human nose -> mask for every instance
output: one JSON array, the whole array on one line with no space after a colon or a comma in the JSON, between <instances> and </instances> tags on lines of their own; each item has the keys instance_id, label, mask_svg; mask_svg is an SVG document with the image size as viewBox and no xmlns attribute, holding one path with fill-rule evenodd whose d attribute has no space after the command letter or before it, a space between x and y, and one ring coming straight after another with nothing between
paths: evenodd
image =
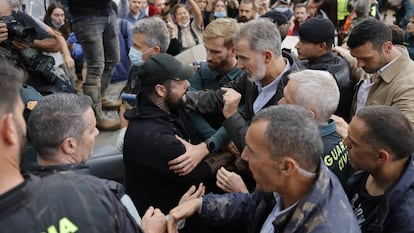
<instances>
[{"instance_id":1,"label":"human nose","mask_svg":"<svg viewBox=\"0 0 414 233\"><path fill-rule=\"evenodd\" d=\"M241 157L244 161L248 162L248 153L246 148L244 149L243 150L241 154Z\"/></svg>"},{"instance_id":2,"label":"human nose","mask_svg":"<svg viewBox=\"0 0 414 233\"><path fill-rule=\"evenodd\" d=\"M298 49L299 49L300 45L300 41L299 41L295 44L295 48Z\"/></svg>"},{"instance_id":3,"label":"human nose","mask_svg":"<svg viewBox=\"0 0 414 233\"><path fill-rule=\"evenodd\" d=\"M358 59L357 62L357 67L364 67L365 66L364 62Z\"/></svg>"}]
</instances>

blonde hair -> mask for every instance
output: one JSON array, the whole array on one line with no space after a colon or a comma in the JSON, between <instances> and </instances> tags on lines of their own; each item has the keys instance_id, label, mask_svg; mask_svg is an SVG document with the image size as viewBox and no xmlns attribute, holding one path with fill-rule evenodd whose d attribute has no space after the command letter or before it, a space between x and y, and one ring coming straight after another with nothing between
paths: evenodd
<instances>
[{"instance_id":1,"label":"blonde hair","mask_svg":"<svg viewBox=\"0 0 414 233\"><path fill-rule=\"evenodd\" d=\"M220 38L224 38L224 46L229 49L233 47L234 47L234 42L233 40L235 35L239 30L239 26L236 20L232 18L219 18L221 19L216 19L209 23L205 29L203 33L203 40L206 41L212 39Z\"/></svg>"}]
</instances>

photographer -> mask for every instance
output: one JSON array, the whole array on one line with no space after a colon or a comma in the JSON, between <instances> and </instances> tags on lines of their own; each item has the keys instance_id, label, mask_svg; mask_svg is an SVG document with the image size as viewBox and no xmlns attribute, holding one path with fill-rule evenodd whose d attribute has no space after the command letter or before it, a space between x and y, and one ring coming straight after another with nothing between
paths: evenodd
<instances>
[{"instance_id":1,"label":"photographer","mask_svg":"<svg viewBox=\"0 0 414 233\"><path fill-rule=\"evenodd\" d=\"M13 7L16 2L12 0L0 0L0 37L1 47L5 48L11 52L15 61L22 67L28 71L29 77L27 83L33 86L43 94L48 94L61 91L65 91L72 92L71 83L65 78L65 74L60 70L55 68L55 58L43 54L43 52L58 52L61 48L57 33L48 33L45 28L38 24L32 17L21 11L13 11Z\"/></svg>"}]
</instances>

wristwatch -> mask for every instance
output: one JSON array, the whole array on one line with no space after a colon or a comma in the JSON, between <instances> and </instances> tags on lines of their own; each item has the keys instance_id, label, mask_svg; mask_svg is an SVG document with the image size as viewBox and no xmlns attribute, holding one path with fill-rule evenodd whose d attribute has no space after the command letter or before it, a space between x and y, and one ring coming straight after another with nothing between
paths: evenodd
<instances>
[{"instance_id":1,"label":"wristwatch","mask_svg":"<svg viewBox=\"0 0 414 233\"><path fill-rule=\"evenodd\" d=\"M214 142L209 140L210 139L206 139L204 142L206 143L208 151L211 153L211 152L215 152L216 147Z\"/></svg>"}]
</instances>

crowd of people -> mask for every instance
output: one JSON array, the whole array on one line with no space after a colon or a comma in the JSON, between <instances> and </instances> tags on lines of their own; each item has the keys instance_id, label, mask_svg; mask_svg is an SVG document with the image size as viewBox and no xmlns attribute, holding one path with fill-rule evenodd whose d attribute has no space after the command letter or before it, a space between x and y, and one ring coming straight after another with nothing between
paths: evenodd
<instances>
[{"instance_id":1,"label":"crowd of people","mask_svg":"<svg viewBox=\"0 0 414 233\"><path fill-rule=\"evenodd\" d=\"M26 14L19 0L0 0L0 98L0 228L2 232L137 232L153 233L198 232L388 232L413 232L414 162L414 63L411 59L414 15L397 19L407 27L390 26L381 21L380 11L384 2L358 0L342 1L316 0L300 1L270 0L125 0L55 1L47 7L43 21ZM115 181L93 176L87 163L100 130L119 130L118 145L123 155L125 179ZM190 64L177 59L195 46L204 46L206 60ZM109 98L108 91L111 82L121 82L125 86L116 100ZM281 47L287 36L298 37L294 50ZM119 117L108 117L107 109L117 109ZM30 162L25 158L27 147L35 153ZM401 1L410 15L409 1Z\"/></svg>"}]
</instances>

